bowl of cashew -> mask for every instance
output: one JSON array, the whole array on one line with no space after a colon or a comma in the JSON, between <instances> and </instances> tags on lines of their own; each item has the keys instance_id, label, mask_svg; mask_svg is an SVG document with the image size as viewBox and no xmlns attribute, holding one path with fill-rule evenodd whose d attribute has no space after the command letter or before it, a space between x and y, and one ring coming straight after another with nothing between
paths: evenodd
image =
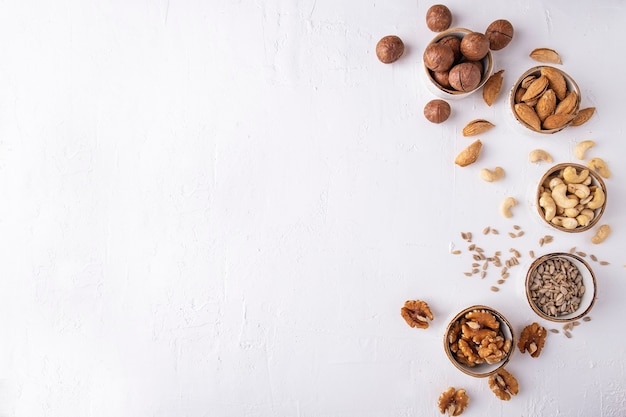
<instances>
[{"instance_id":1,"label":"bowl of cashew","mask_svg":"<svg viewBox=\"0 0 626 417\"><path fill-rule=\"evenodd\" d=\"M488 377L507 364L515 347L515 340L512 326L504 316L493 308L483 305L475 305L464 309L455 315L448 325L444 334L444 349L449 359L454 366L465 374L475 377Z\"/></svg>"},{"instance_id":2,"label":"bowl of cashew","mask_svg":"<svg viewBox=\"0 0 626 417\"><path fill-rule=\"evenodd\" d=\"M585 166L574 163L561 163L552 167L544 174L539 182L536 194L536 205L539 216L548 225L558 230L570 233L583 232L592 228L598 223L606 208L607 196L606 186L602 178L593 170Z\"/></svg>"}]
</instances>

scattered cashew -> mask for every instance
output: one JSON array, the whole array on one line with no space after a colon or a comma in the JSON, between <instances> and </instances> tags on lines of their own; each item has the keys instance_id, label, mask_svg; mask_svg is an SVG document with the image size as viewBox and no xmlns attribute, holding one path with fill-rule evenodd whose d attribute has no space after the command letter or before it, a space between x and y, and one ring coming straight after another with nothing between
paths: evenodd
<instances>
[{"instance_id":1,"label":"scattered cashew","mask_svg":"<svg viewBox=\"0 0 626 417\"><path fill-rule=\"evenodd\" d=\"M585 140L578 143L575 148L574 151L576 157L581 160L584 160L587 150L595 146L595 142L592 140Z\"/></svg>"},{"instance_id":2,"label":"scattered cashew","mask_svg":"<svg viewBox=\"0 0 626 417\"><path fill-rule=\"evenodd\" d=\"M498 166L496 167L495 167L493 171L486 168L484 168L480 171L480 175L483 180L488 182L492 182L497 181L503 178L505 174L504 169Z\"/></svg>"},{"instance_id":3,"label":"scattered cashew","mask_svg":"<svg viewBox=\"0 0 626 417\"><path fill-rule=\"evenodd\" d=\"M537 161L553 162L553 159L550 154L546 151L542 149L535 149L529 153L529 158L530 162L539 162Z\"/></svg>"},{"instance_id":4,"label":"scattered cashew","mask_svg":"<svg viewBox=\"0 0 626 417\"><path fill-rule=\"evenodd\" d=\"M503 201L501 205L501 213L504 217L509 218L513 216L512 211L511 213L511 208L517 205L517 201L515 198L511 197L506 197Z\"/></svg>"},{"instance_id":5,"label":"scattered cashew","mask_svg":"<svg viewBox=\"0 0 626 417\"><path fill-rule=\"evenodd\" d=\"M606 224L602 224L597 230L594 236L592 237L591 242L594 244L598 244L603 242L609 235L611 231L610 225Z\"/></svg>"},{"instance_id":6,"label":"scattered cashew","mask_svg":"<svg viewBox=\"0 0 626 417\"><path fill-rule=\"evenodd\" d=\"M567 217L560 216L556 216L550 221L557 226L559 226L569 230L573 230L574 229L578 226L578 222L576 219Z\"/></svg>"},{"instance_id":7,"label":"scattered cashew","mask_svg":"<svg viewBox=\"0 0 626 417\"><path fill-rule=\"evenodd\" d=\"M574 207L579 204L579 200L575 197L571 197L567 195L567 184L559 184L552 189L551 195L557 206L559 206L565 209Z\"/></svg>"},{"instance_id":8,"label":"scattered cashew","mask_svg":"<svg viewBox=\"0 0 626 417\"><path fill-rule=\"evenodd\" d=\"M599 208L602 207L605 201L605 194L601 188L596 186L593 192L593 196L592 200L587 203L587 207L590 209L594 210Z\"/></svg>"},{"instance_id":9,"label":"scattered cashew","mask_svg":"<svg viewBox=\"0 0 626 417\"><path fill-rule=\"evenodd\" d=\"M571 184L577 184L581 183L586 180L589 175L589 171L585 169L581 170L580 174L578 174L575 167L569 166L564 168L562 172L564 181Z\"/></svg>"},{"instance_id":10,"label":"scattered cashew","mask_svg":"<svg viewBox=\"0 0 626 417\"><path fill-rule=\"evenodd\" d=\"M556 205L549 192L542 192L542 195L539 201L540 206L544 209L544 217L547 221L551 221L556 214Z\"/></svg>"},{"instance_id":11,"label":"scattered cashew","mask_svg":"<svg viewBox=\"0 0 626 417\"><path fill-rule=\"evenodd\" d=\"M589 196L591 192L588 186L578 183L571 183L567 185L567 191L570 193L575 195L582 200Z\"/></svg>"},{"instance_id":12,"label":"scattered cashew","mask_svg":"<svg viewBox=\"0 0 626 417\"><path fill-rule=\"evenodd\" d=\"M590 169L594 170L599 173L602 177L606 178L610 178L611 177L611 173L605 161L600 158L592 158L592 159L588 161L587 165Z\"/></svg>"}]
</instances>

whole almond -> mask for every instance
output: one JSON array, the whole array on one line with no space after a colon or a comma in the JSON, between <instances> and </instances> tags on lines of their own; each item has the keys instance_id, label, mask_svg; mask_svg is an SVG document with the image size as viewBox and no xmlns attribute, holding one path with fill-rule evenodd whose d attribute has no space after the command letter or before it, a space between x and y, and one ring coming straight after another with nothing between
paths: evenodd
<instances>
[{"instance_id":1,"label":"whole almond","mask_svg":"<svg viewBox=\"0 0 626 417\"><path fill-rule=\"evenodd\" d=\"M576 110L578 102L578 96L575 91L571 91L563 100L559 102L555 110L555 114L571 114Z\"/></svg>"},{"instance_id":2,"label":"whole almond","mask_svg":"<svg viewBox=\"0 0 626 417\"><path fill-rule=\"evenodd\" d=\"M483 98L486 104L490 106L494 103L498 96L500 92L502 86L503 80L503 74L504 70L500 70L493 74L492 74L486 82L483 88Z\"/></svg>"},{"instance_id":3,"label":"whole almond","mask_svg":"<svg viewBox=\"0 0 626 417\"><path fill-rule=\"evenodd\" d=\"M557 69L552 67L547 66L541 68L540 73L549 79L549 88L553 90L556 94L556 96L559 100L563 100L567 94L567 86L565 78L561 72Z\"/></svg>"},{"instance_id":4,"label":"whole almond","mask_svg":"<svg viewBox=\"0 0 626 417\"><path fill-rule=\"evenodd\" d=\"M532 127L533 129L537 131L541 130L541 121L538 116L534 109L528 105L524 103L515 104L514 109L519 118L525 123Z\"/></svg>"},{"instance_id":5,"label":"whole almond","mask_svg":"<svg viewBox=\"0 0 626 417\"><path fill-rule=\"evenodd\" d=\"M547 48L536 48L528 55L533 59L537 61L546 63L563 64L560 56L555 50Z\"/></svg>"},{"instance_id":6,"label":"whole almond","mask_svg":"<svg viewBox=\"0 0 626 417\"><path fill-rule=\"evenodd\" d=\"M515 93L514 100L515 103L519 103L522 102L521 98L522 98L526 91L526 88L521 87L517 89Z\"/></svg>"},{"instance_id":7,"label":"whole almond","mask_svg":"<svg viewBox=\"0 0 626 417\"><path fill-rule=\"evenodd\" d=\"M471 121L464 127L462 132L463 136L474 136L485 132L495 126L494 124L486 120L482 119L476 119Z\"/></svg>"},{"instance_id":8,"label":"whole almond","mask_svg":"<svg viewBox=\"0 0 626 417\"><path fill-rule=\"evenodd\" d=\"M572 121L573 122L569 125L572 126L579 126L587 122L593 115L595 111L595 107L590 107L583 109L579 110L579 111L576 116Z\"/></svg>"},{"instance_id":9,"label":"whole almond","mask_svg":"<svg viewBox=\"0 0 626 417\"><path fill-rule=\"evenodd\" d=\"M537 99L545 92L548 87L549 82L548 78L544 76L540 76L540 77L533 81L528 87L526 93L522 97L522 101L527 102Z\"/></svg>"},{"instance_id":10,"label":"whole almond","mask_svg":"<svg viewBox=\"0 0 626 417\"><path fill-rule=\"evenodd\" d=\"M459 153L455 159L455 164L464 167L473 163L477 160L480 154L482 147L482 142L478 139L475 141Z\"/></svg>"},{"instance_id":11,"label":"whole almond","mask_svg":"<svg viewBox=\"0 0 626 417\"><path fill-rule=\"evenodd\" d=\"M535 107L536 112L542 122L549 116L553 114L556 108L557 98L555 93L553 89L549 89L539 98Z\"/></svg>"},{"instance_id":12,"label":"whole almond","mask_svg":"<svg viewBox=\"0 0 626 417\"><path fill-rule=\"evenodd\" d=\"M564 113L554 114L546 118L543 123L543 128L547 130L557 129L563 127L572 120L575 116L574 114Z\"/></svg>"},{"instance_id":13,"label":"whole almond","mask_svg":"<svg viewBox=\"0 0 626 417\"><path fill-rule=\"evenodd\" d=\"M522 88L526 89L538 78L534 75L529 75L524 78L520 84Z\"/></svg>"}]
</instances>

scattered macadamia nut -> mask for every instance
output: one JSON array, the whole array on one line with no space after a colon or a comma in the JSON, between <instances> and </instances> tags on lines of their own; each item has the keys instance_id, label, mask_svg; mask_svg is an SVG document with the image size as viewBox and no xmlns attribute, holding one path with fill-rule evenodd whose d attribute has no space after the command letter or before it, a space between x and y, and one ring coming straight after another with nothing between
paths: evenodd
<instances>
[{"instance_id":1,"label":"scattered macadamia nut","mask_svg":"<svg viewBox=\"0 0 626 417\"><path fill-rule=\"evenodd\" d=\"M514 29L512 24L507 20L503 19L499 19L491 23L487 28L485 34L489 41L491 51L495 51L500 50L507 46L511 41L513 37L514 33Z\"/></svg>"},{"instance_id":2,"label":"scattered macadamia nut","mask_svg":"<svg viewBox=\"0 0 626 417\"><path fill-rule=\"evenodd\" d=\"M425 105L424 110L424 115L426 119L433 123L437 124L446 121L449 117L451 113L451 108L448 102L441 99L435 99L430 101Z\"/></svg>"},{"instance_id":3,"label":"scattered macadamia nut","mask_svg":"<svg viewBox=\"0 0 626 417\"><path fill-rule=\"evenodd\" d=\"M404 44L402 40L397 36L393 35L388 35L379 40L376 46L376 54L379 60L384 63L391 63L396 61L403 55L404 51Z\"/></svg>"},{"instance_id":4,"label":"scattered macadamia nut","mask_svg":"<svg viewBox=\"0 0 626 417\"><path fill-rule=\"evenodd\" d=\"M426 16L426 20L427 26L431 31L436 32L441 32L449 28L452 22L452 16L451 12L447 6L440 4L435 4L430 7L427 11Z\"/></svg>"}]
</instances>

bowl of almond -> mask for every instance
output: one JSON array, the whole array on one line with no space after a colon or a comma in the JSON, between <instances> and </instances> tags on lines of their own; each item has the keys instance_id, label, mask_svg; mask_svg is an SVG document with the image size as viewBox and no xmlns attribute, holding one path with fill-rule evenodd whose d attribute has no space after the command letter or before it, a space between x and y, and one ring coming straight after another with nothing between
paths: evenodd
<instances>
[{"instance_id":1,"label":"bowl of almond","mask_svg":"<svg viewBox=\"0 0 626 417\"><path fill-rule=\"evenodd\" d=\"M540 218L552 228L569 233L583 232L592 228L599 222L605 210L607 199L607 191L605 183L602 178L595 170L576 163L560 163L547 170L540 180L537 188L535 204Z\"/></svg>"},{"instance_id":2,"label":"bowl of almond","mask_svg":"<svg viewBox=\"0 0 626 417\"><path fill-rule=\"evenodd\" d=\"M568 322L580 319L589 313L595 303L597 286L595 274L589 264L580 256L574 253L565 253L557 252L543 255L534 260L527 272L525 283L527 301L534 312L543 319L554 322Z\"/></svg>"},{"instance_id":3,"label":"bowl of almond","mask_svg":"<svg viewBox=\"0 0 626 417\"><path fill-rule=\"evenodd\" d=\"M507 364L514 349L514 336L512 326L504 316L493 308L482 305L475 305L459 311L449 323L444 334L444 349L449 359L454 366L465 374L476 377L488 377Z\"/></svg>"},{"instance_id":4,"label":"bowl of almond","mask_svg":"<svg viewBox=\"0 0 626 417\"><path fill-rule=\"evenodd\" d=\"M557 68L545 65L531 68L522 74L513 85L509 96L510 108L514 117L520 125L534 132L545 134L551 134L561 131L572 123L579 111L581 99L581 92L575 80L565 72Z\"/></svg>"}]
</instances>

